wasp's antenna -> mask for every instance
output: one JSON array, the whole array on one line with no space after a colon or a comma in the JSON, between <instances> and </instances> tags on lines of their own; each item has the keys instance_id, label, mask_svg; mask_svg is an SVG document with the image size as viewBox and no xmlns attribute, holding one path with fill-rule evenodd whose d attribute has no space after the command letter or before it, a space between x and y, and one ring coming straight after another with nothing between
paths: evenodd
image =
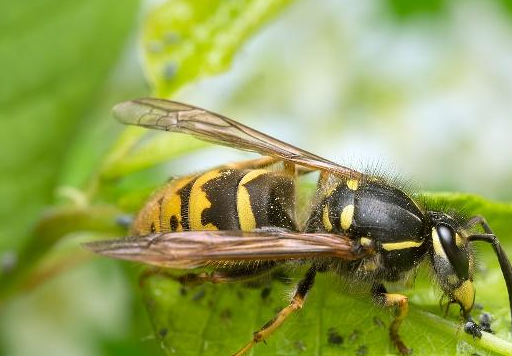
<instances>
[{"instance_id":1,"label":"wasp's antenna","mask_svg":"<svg viewBox=\"0 0 512 356\"><path fill-rule=\"evenodd\" d=\"M502 248L497 237L493 234L478 234L476 235L472 235L468 237L468 241L483 241L492 244L494 250L498 258L499 263L506 283L509 299L510 310L511 314L511 324L512 322L512 268L509 260L506 254Z\"/></svg>"}]
</instances>

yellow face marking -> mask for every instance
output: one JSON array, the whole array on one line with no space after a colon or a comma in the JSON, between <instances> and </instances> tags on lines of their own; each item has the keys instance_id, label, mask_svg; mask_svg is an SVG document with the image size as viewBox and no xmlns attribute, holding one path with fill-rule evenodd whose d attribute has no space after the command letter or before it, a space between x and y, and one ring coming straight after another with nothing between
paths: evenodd
<instances>
[{"instance_id":1,"label":"yellow face marking","mask_svg":"<svg viewBox=\"0 0 512 356\"><path fill-rule=\"evenodd\" d=\"M411 248L418 247L422 245L424 241L401 241L403 242L387 243L382 243L382 248L387 251L397 250Z\"/></svg>"},{"instance_id":2,"label":"yellow face marking","mask_svg":"<svg viewBox=\"0 0 512 356\"><path fill-rule=\"evenodd\" d=\"M189 224L191 230L218 230L216 226L210 223L203 225L201 221L202 211L211 207L211 203L208 199L206 194L203 189L203 186L209 181L224 175L220 170L213 170L202 175L195 181L191 189L189 207Z\"/></svg>"},{"instance_id":3,"label":"yellow face marking","mask_svg":"<svg viewBox=\"0 0 512 356\"><path fill-rule=\"evenodd\" d=\"M373 245L373 241L370 238L366 237L361 237L360 240L360 244L365 247L369 247Z\"/></svg>"},{"instance_id":4,"label":"yellow face marking","mask_svg":"<svg viewBox=\"0 0 512 356\"><path fill-rule=\"evenodd\" d=\"M137 215L131 227L131 234L138 236L142 236L161 231L160 218L160 200L165 192L164 188L152 196L151 197L142 208Z\"/></svg>"},{"instance_id":5,"label":"yellow face marking","mask_svg":"<svg viewBox=\"0 0 512 356\"><path fill-rule=\"evenodd\" d=\"M459 302L464 311L468 312L472 309L475 297L475 291L472 283L470 280L466 280L456 289L452 293L454 299Z\"/></svg>"},{"instance_id":6,"label":"yellow face marking","mask_svg":"<svg viewBox=\"0 0 512 356\"><path fill-rule=\"evenodd\" d=\"M354 212L354 205L351 204L344 207L340 216L340 224L342 229L344 230L348 230L352 224Z\"/></svg>"},{"instance_id":7,"label":"yellow face marking","mask_svg":"<svg viewBox=\"0 0 512 356\"><path fill-rule=\"evenodd\" d=\"M329 208L327 204L325 204L323 209L322 220L323 224L327 231L331 232L333 227L332 225L329 218Z\"/></svg>"},{"instance_id":8,"label":"yellow face marking","mask_svg":"<svg viewBox=\"0 0 512 356\"><path fill-rule=\"evenodd\" d=\"M172 180L165 189L165 193L161 205L161 211L160 218L162 227L162 231L166 232L175 231L183 231L182 219L181 212L181 207L184 202L181 201L180 190L189 183L196 177L194 176L190 176ZM175 230L172 229L170 221L172 216L176 216L175 217L178 223Z\"/></svg>"},{"instance_id":9,"label":"yellow face marking","mask_svg":"<svg viewBox=\"0 0 512 356\"><path fill-rule=\"evenodd\" d=\"M447 259L447 256L441 244L436 228L434 227L432 230L432 240L435 254L445 259Z\"/></svg>"},{"instance_id":10,"label":"yellow face marking","mask_svg":"<svg viewBox=\"0 0 512 356\"><path fill-rule=\"evenodd\" d=\"M359 181L355 179L351 179L346 182L347 187L352 190L355 191L358 189Z\"/></svg>"},{"instance_id":11,"label":"yellow face marking","mask_svg":"<svg viewBox=\"0 0 512 356\"><path fill-rule=\"evenodd\" d=\"M262 175L268 173L268 171L263 169L253 170L248 173L243 177L239 183L237 190L237 210L239 219L240 227L242 231L253 231L256 227L256 221L252 210L250 196L249 192L244 185L249 182Z\"/></svg>"}]
</instances>

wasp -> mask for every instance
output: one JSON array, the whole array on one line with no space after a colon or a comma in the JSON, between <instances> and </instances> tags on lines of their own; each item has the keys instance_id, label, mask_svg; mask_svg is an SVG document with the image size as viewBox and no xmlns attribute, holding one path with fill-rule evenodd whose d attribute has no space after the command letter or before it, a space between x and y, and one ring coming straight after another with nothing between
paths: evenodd
<instances>
[{"instance_id":1,"label":"wasp","mask_svg":"<svg viewBox=\"0 0 512 356\"><path fill-rule=\"evenodd\" d=\"M119 103L112 112L123 123L154 129L190 134L200 139L243 150L259 153L263 157L218 167L205 172L174 179L150 198L134 220L130 237L90 243L85 246L98 254L171 269L185 270L206 267L208 272L188 273L181 281L224 283L249 281L269 273L283 264L306 265L307 272L298 283L289 304L253 335L249 342L233 355L242 355L274 333L291 314L302 308L308 291L312 288L317 274L328 271L351 283L363 284L376 303L396 310L389 328L390 339L401 354L411 353L399 335L400 325L408 313L408 299L405 295L387 292L386 283L404 280L425 260L432 266L437 283L450 304L458 304L467 332L476 337L481 337L481 327L472 320L470 315L475 301L473 242L480 241L490 243L498 259L506 284L512 311L512 267L496 236L482 216L466 217L456 213L430 208L426 202L414 198L385 179L348 168L288 144L221 115L186 104L155 98L145 98ZM306 219L297 219L296 185L299 176L313 171L319 172L317 187Z\"/></svg>"}]
</instances>

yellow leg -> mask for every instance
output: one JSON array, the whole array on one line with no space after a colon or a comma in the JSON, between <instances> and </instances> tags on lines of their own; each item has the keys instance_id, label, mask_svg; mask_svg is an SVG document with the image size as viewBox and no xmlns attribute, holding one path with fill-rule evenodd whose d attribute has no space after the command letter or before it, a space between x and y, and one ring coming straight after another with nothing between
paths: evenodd
<instances>
[{"instance_id":1,"label":"yellow leg","mask_svg":"<svg viewBox=\"0 0 512 356\"><path fill-rule=\"evenodd\" d=\"M403 321L406 317L409 309L408 302L408 297L400 294L387 293L384 286L380 285L373 289L373 296L375 301L385 307L396 307L395 315L389 329L390 336L391 340L395 346L402 355L407 355L413 351L406 347L398 333L400 327Z\"/></svg>"},{"instance_id":2,"label":"yellow leg","mask_svg":"<svg viewBox=\"0 0 512 356\"><path fill-rule=\"evenodd\" d=\"M315 268L311 268L303 279L299 283L296 291L289 305L281 310L275 317L268 322L258 331L254 333L251 341L247 343L244 347L234 354L233 356L240 356L244 355L257 343L267 339L278 329L289 316L295 311L302 308L306 294L313 285L314 279L316 272Z\"/></svg>"}]
</instances>

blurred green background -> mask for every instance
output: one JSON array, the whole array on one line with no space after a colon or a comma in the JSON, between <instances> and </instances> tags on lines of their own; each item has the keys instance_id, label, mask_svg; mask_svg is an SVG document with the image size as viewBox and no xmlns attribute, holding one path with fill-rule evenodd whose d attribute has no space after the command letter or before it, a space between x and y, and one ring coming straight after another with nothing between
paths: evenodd
<instances>
[{"instance_id":1,"label":"blurred green background","mask_svg":"<svg viewBox=\"0 0 512 356\"><path fill-rule=\"evenodd\" d=\"M242 1L78 1L36 0L0 1L0 355L132 355L160 353L137 286L137 276L142 267L92 257L80 248L79 242L126 233L116 222L118 215L133 213L151 191L171 177L247 157L245 153L212 146L204 150L202 144L182 136L170 140L168 136L124 128L111 117L110 108L121 100L150 95L176 99L219 112L330 159L360 169L374 169L410 178L419 190L474 193L499 202L512 201L512 6L506 1L475 0L467 1L346 0Z\"/></svg>"}]
</instances>

